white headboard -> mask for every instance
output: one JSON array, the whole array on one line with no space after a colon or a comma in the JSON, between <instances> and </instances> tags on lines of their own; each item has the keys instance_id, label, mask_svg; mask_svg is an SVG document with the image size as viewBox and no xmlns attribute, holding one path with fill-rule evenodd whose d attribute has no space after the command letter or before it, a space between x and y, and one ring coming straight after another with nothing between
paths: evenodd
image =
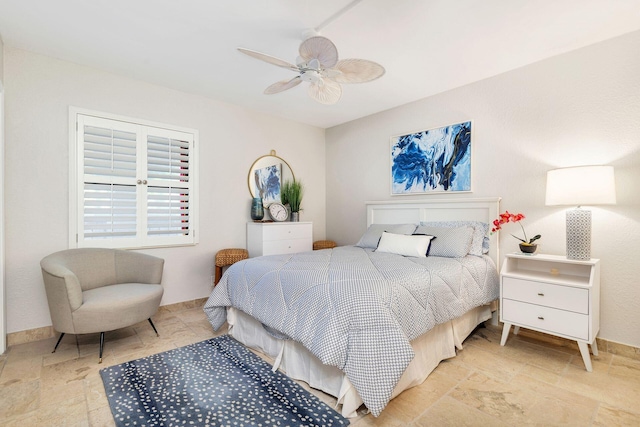
<instances>
[{"instance_id":1,"label":"white headboard","mask_svg":"<svg viewBox=\"0 0 640 427\"><path fill-rule=\"evenodd\" d=\"M464 199L437 199L423 200L366 202L367 210L367 226L378 223L382 224L415 223L422 221L443 221L458 220L481 221L491 224L494 219L498 218L499 212L500 196L490 198ZM490 240L490 248L489 255L498 267L499 263L499 254L498 233L488 236Z\"/></svg>"}]
</instances>

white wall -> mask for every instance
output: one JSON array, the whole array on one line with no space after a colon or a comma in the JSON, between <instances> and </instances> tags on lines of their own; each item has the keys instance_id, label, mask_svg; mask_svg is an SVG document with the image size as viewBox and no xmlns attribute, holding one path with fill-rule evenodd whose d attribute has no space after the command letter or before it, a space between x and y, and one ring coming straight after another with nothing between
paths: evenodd
<instances>
[{"instance_id":1,"label":"white wall","mask_svg":"<svg viewBox=\"0 0 640 427\"><path fill-rule=\"evenodd\" d=\"M8 333L51 325L39 264L40 259L50 253L68 248L68 106L74 106L200 130L200 244L193 247L155 249L145 252L165 258L163 305L208 296L213 272L213 258L217 250L229 247L245 247L246 223L249 219L250 195L247 186L247 173L254 160L273 149L290 164L296 175L307 188L300 220L314 221L314 238L319 239L325 236L325 157L324 130L257 113L231 105L153 85L6 46L4 55L6 99L6 276Z\"/></svg>"},{"instance_id":2,"label":"white wall","mask_svg":"<svg viewBox=\"0 0 640 427\"><path fill-rule=\"evenodd\" d=\"M0 34L0 80L3 80L4 74L4 44Z\"/></svg>"},{"instance_id":3,"label":"white wall","mask_svg":"<svg viewBox=\"0 0 640 427\"><path fill-rule=\"evenodd\" d=\"M640 236L640 33L636 32L559 56L482 81L327 130L327 237L343 244L355 243L366 227L365 200L404 200L404 196L391 197L389 179L389 136L473 119L473 193L421 197L473 197L502 196L502 209L526 214L525 226L529 234L542 234L539 251L544 253L565 254L565 208L544 206L546 171L558 167L588 164L609 164L615 166L618 205L593 208L592 257L602 259L601 324L600 338L640 347L640 265L636 252ZM512 225L500 236L501 254L517 251L517 242L508 232L519 233L519 227Z\"/></svg>"},{"instance_id":4,"label":"white wall","mask_svg":"<svg viewBox=\"0 0 640 427\"><path fill-rule=\"evenodd\" d=\"M5 273L5 252L4 245L5 243L4 220L4 130L4 46L1 36L0 39L0 355L6 350L6 317Z\"/></svg>"}]
</instances>

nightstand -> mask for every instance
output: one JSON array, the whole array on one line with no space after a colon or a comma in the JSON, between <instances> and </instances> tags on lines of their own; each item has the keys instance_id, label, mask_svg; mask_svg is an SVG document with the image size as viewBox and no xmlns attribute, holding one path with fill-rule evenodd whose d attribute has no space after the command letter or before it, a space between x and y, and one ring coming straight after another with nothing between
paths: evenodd
<instances>
[{"instance_id":1,"label":"nightstand","mask_svg":"<svg viewBox=\"0 0 640 427\"><path fill-rule=\"evenodd\" d=\"M514 334L518 333L520 327L534 330L576 341L578 345L587 371L592 372L592 367L588 344L594 355L598 355L596 336L599 330L600 264L598 258L584 261L570 260L563 256L538 254L532 256L516 254L507 254L500 275L500 319L504 324L501 345L505 345L511 326L515 325Z\"/></svg>"},{"instance_id":2,"label":"nightstand","mask_svg":"<svg viewBox=\"0 0 640 427\"><path fill-rule=\"evenodd\" d=\"M300 252L311 251L313 243L313 231L312 222L281 222L261 223L249 222L247 225L247 247L250 257L254 257L266 255L286 254Z\"/></svg>"}]
</instances>

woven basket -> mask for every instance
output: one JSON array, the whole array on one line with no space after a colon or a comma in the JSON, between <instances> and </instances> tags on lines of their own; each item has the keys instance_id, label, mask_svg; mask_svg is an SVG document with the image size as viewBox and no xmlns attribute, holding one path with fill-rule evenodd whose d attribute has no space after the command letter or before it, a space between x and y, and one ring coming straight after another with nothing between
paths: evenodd
<instances>
[{"instance_id":1,"label":"woven basket","mask_svg":"<svg viewBox=\"0 0 640 427\"><path fill-rule=\"evenodd\" d=\"M217 252L215 256L215 265L220 267L225 266L231 265L238 261L248 258L248 252L246 249L234 248L229 249L223 249Z\"/></svg>"},{"instance_id":2,"label":"woven basket","mask_svg":"<svg viewBox=\"0 0 640 427\"><path fill-rule=\"evenodd\" d=\"M336 242L335 242L331 240L321 240L313 243L313 250L327 249L334 248L337 246Z\"/></svg>"}]
</instances>

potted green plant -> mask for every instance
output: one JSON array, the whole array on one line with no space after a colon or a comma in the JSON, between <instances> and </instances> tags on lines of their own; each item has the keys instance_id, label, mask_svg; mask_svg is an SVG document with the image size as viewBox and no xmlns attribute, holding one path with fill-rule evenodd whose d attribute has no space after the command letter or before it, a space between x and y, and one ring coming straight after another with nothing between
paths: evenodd
<instances>
[{"instance_id":1,"label":"potted green plant","mask_svg":"<svg viewBox=\"0 0 640 427\"><path fill-rule=\"evenodd\" d=\"M288 205L291 210L291 221L295 222L299 221L299 212L301 209L301 201L303 196L304 190L302 182L295 180L285 180L281 187L281 203Z\"/></svg>"}]
</instances>

